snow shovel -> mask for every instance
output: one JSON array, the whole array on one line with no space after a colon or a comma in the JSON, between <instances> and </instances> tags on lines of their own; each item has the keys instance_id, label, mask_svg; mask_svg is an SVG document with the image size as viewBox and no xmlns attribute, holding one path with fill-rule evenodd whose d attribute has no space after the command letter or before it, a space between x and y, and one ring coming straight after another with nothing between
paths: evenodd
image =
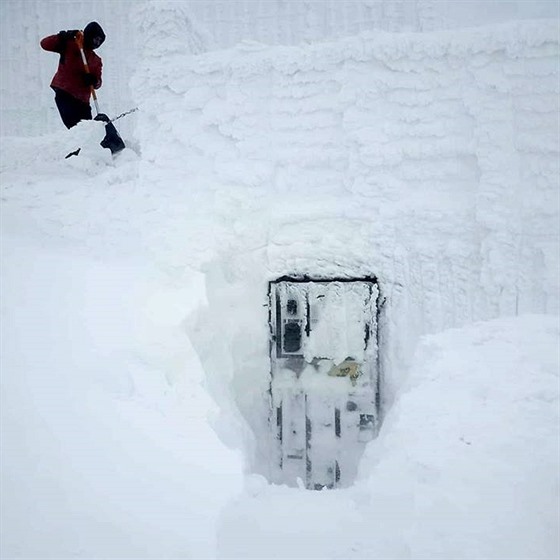
<instances>
[{"instance_id":1,"label":"snow shovel","mask_svg":"<svg viewBox=\"0 0 560 560\"><path fill-rule=\"evenodd\" d=\"M93 98L96 112L95 120L106 122L105 127L106 135L100 144L104 148L110 149L111 153L115 154L121 151L125 148L124 142L113 124L107 116L106 114L100 113L98 102L95 90L93 86L91 86L91 94ZM80 52L85 71L89 74L89 68L83 47L83 32L79 32L76 37L76 39Z\"/></svg>"}]
</instances>

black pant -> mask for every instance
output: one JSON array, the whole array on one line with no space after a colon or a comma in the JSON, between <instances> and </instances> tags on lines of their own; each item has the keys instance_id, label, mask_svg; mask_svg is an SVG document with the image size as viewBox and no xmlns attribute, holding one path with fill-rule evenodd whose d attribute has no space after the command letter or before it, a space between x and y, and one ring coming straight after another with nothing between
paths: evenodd
<instances>
[{"instance_id":1,"label":"black pant","mask_svg":"<svg viewBox=\"0 0 560 560\"><path fill-rule=\"evenodd\" d=\"M62 120L66 127L69 129L82 120L92 120L92 114L90 104L79 100L63 90L53 88L55 92L55 102L59 111Z\"/></svg>"}]
</instances>

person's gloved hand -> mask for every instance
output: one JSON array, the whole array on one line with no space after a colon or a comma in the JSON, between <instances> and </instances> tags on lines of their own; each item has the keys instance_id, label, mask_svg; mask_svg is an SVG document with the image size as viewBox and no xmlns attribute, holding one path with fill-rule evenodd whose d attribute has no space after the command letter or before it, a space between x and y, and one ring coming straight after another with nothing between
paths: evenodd
<instances>
[{"instance_id":1,"label":"person's gloved hand","mask_svg":"<svg viewBox=\"0 0 560 560\"><path fill-rule=\"evenodd\" d=\"M83 80L85 85L88 86L93 86L97 83L97 79L93 74L89 73L84 73Z\"/></svg>"},{"instance_id":2,"label":"person's gloved hand","mask_svg":"<svg viewBox=\"0 0 560 560\"><path fill-rule=\"evenodd\" d=\"M69 40L71 40L75 39L77 34L80 30L63 30L58 33L58 35L59 39L63 42L65 43Z\"/></svg>"}]
</instances>

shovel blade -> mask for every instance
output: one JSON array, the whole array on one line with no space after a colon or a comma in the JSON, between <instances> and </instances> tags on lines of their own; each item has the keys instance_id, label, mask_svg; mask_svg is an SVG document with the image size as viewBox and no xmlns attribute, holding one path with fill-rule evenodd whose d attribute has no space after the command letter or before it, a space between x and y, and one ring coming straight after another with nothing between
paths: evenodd
<instances>
[{"instance_id":1,"label":"shovel blade","mask_svg":"<svg viewBox=\"0 0 560 560\"><path fill-rule=\"evenodd\" d=\"M101 143L102 148L108 148L114 154L122 151L125 147L124 141L123 141L115 127L112 123L107 123L105 126L106 134L104 138Z\"/></svg>"},{"instance_id":2,"label":"shovel blade","mask_svg":"<svg viewBox=\"0 0 560 560\"><path fill-rule=\"evenodd\" d=\"M98 113L94 119L95 120L105 122L106 124L105 126L106 134L104 138L100 144L103 148L107 148L111 150L112 154L118 153L125 148L125 144L115 127L106 114Z\"/></svg>"}]
</instances>

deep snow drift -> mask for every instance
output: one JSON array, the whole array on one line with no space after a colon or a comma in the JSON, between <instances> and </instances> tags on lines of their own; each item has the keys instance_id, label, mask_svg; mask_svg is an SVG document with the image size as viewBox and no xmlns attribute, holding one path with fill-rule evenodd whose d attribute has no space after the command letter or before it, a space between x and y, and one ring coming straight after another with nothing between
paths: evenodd
<instances>
[{"instance_id":1,"label":"deep snow drift","mask_svg":"<svg viewBox=\"0 0 560 560\"><path fill-rule=\"evenodd\" d=\"M166 288L144 265L127 258L98 260L81 247L35 237L29 228L15 236L3 227L2 246L2 558L212 558L217 517L241 483L240 454L225 449L208 425L208 415L215 407L200 388L203 373L191 347L176 325L174 306L180 301L184 310L197 303L197 277L181 291Z\"/></svg>"},{"instance_id":2,"label":"deep snow drift","mask_svg":"<svg viewBox=\"0 0 560 560\"><path fill-rule=\"evenodd\" d=\"M145 264L131 259L93 258L85 246L34 238L32 227L16 234L2 232L2 558L378 558L555 558L558 550L558 343L560 331L557 317L531 316L496 320L427 337L421 344L400 397L387 415L381 437L372 443L362 465L360 480L349 490L315 492L270 485L260 476L246 474L243 485L241 456L219 443L208 422L216 407L200 389L204 374L180 327L183 315L203 300L203 289L196 279L179 287Z\"/></svg>"},{"instance_id":3,"label":"deep snow drift","mask_svg":"<svg viewBox=\"0 0 560 560\"><path fill-rule=\"evenodd\" d=\"M102 128L97 122L44 136L1 139L2 239L2 558L486 558L552 559L558 557L558 368L558 132L554 124L558 106L558 33L554 25L535 22L454 34L361 36L330 44L297 48L266 48L254 44L190 58L180 53L143 57L133 85L142 103L137 129L125 139L130 147L114 159L98 147ZM379 438L369 444L354 487L321 493L268 484L266 399L269 371L266 286L269 280L285 273L378 274L383 301L382 336L386 418ZM167 23L153 12L132 22L157 38ZM63 155L80 145L81 156L64 160Z\"/></svg>"}]
</instances>

